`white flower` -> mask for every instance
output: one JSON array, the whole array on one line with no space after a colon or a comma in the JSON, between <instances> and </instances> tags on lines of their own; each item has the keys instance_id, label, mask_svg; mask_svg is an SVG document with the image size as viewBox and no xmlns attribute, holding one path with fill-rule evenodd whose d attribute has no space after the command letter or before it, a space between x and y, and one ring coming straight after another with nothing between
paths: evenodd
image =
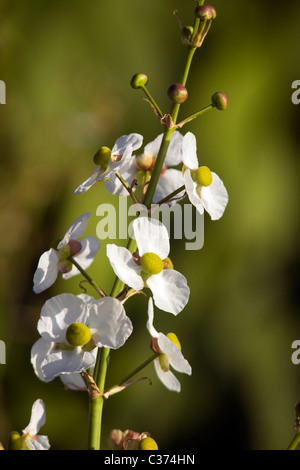
<instances>
[{"instance_id":1,"label":"white flower","mask_svg":"<svg viewBox=\"0 0 300 470\"><path fill-rule=\"evenodd\" d=\"M190 291L185 277L180 273L173 269L164 269L168 263L168 257L170 249L169 236L166 228L162 223L155 219L150 219L147 217L139 217L133 221L132 226L138 249L138 260L135 261L130 251L123 247L119 247L113 244L107 244L107 255L114 271L121 281L137 291L142 290L144 286L149 287L152 292L156 306L162 310L169 312L176 315L184 308L188 301Z\"/></svg>"},{"instance_id":2,"label":"white flower","mask_svg":"<svg viewBox=\"0 0 300 470\"><path fill-rule=\"evenodd\" d=\"M170 366L179 372L191 375L192 370L190 365L181 352L180 344L175 334L172 333L166 336L162 332L157 332L153 325L154 316L154 312L152 298L149 298L148 307L148 315L147 328L154 341L152 341L154 347L154 351L161 354L154 360L154 364L157 375L160 380L169 390L173 391L180 392L181 388L180 382L170 370Z\"/></svg>"},{"instance_id":3,"label":"white flower","mask_svg":"<svg viewBox=\"0 0 300 470\"><path fill-rule=\"evenodd\" d=\"M104 347L116 349L122 346L131 334L133 329L131 321L126 315L123 305L116 298L106 297L96 300L86 295L61 294L48 300L42 308L37 328L41 336L32 347L31 354L31 360L36 374L41 380L48 382L61 374L79 372L93 366L95 362L94 347Z\"/></svg>"},{"instance_id":4,"label":"white flower","mask_svg":"<svg viewBox=\"0 0 300 470\"><path fill-rule=\"evenodd\" d=\"M190 131L183 137L183 163L187 168L184 173L184 179L187 193L191 203L195 206L199 213L202 214L205 209L209 214L212 220L217 220L222 216L228 202L228 193L222 181L216 173L212 172L206 167L202 167L198 168L198 162L196 150L196 138Z\"/></svg>"},{"instance_id":5,"label":"white flower","mask_svg":"<svg viewBox=\"0 0 300 470\"><path fill-rule=\"evenodd\" d=\"M61 272L63 278L67 279L80 273L68 258L71 255L83 269L87 269L93 261L99 249L100 245L99 241L94 236L88 236L79 241L78 240L84 232L91 213L87 212L77 218L68 229L62 240L57 244L56 249L52 248L42 254L39 260L38 265L33 278L33 289L35 293L39 293L50 287L55 281L59 272Z\"/></svg>"},{"instance_id":6,"label":"white flower","mask_svg":"<svg viewBox=\"0 0 300 470\"><path fill-rule=\"evenodd\" d=\"M38 435L39 430L45 423L46 418L45 407L44 403L40 398L34 402L32 408L30 421L27 427L22 431L23 435L18 438L19 440L21 450L48 450L50 447L49 441L47 436L42 435Z\"/></svg>"},{"instance_id":7,"label":"white flower","mask_svg":"<svg viewBox=\"0 0 300 470\"><path fill-rule=\"evenodd\" d=\"M85 192L97 181L106 180L122 169L132 157L132 153L142 145L143 137L139 134L133 133L128 135L124 135L117 139L111 151L105 147L108 152L106 152L107 158L102 159L103 161L95 170L93 174L74 191L75 194L80 194Z\"/></svg>"},{"instance_id":8,"label":"white flower","mask_svg":"<svg viewBox=\"0 0 300 470\"><path fill-rule=\"evenodd\" d=\"M182 146L183 136L179 131L175 131L170 142L161 174L155 192L153 199L154 204L158 202L179 188L184 185L183 175L181 171L168 167L175 167L182 162ZM154 165L162 142L163 134L160 134L155 140L147 144L144 148L143 154L129 160L119 173L130 186L135 178L138 182L143 179L143 174L153 171ZM105 184L107 190L113 194L128 196L128 192L117 177L113 176ZM177 195L177 198L183 197L184 191Z\"/></svg>"}]
</instances>

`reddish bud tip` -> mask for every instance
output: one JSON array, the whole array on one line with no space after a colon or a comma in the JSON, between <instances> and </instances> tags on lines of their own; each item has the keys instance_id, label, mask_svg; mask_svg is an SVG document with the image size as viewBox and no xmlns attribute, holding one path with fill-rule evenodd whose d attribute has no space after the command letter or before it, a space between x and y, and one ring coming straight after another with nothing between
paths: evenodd
<instances>
[{"instance_id":1,"label":"reddish bud tip","mask_svg":"<svg viewBox=\"0 0 300 470\"><path fill-rule=\"evenodd\" d=\"M182 85L177 83L173 83L169 88L167 92L168 95L171 100L175 103L181 103L185 102L188 97L188 93L186 88Z\"/></svg>"},{"instance_id":2,"label":"reddish bud tip","mask_svg":"<svg viewBox=\"0 0 300 470\"><path fill-rule=\"evenodd\" d=\"M210 20L215 19L216 15L216 10L210 5L200 5L195 8L195 15L202 20Z\"/></svg>"}]
</instances>

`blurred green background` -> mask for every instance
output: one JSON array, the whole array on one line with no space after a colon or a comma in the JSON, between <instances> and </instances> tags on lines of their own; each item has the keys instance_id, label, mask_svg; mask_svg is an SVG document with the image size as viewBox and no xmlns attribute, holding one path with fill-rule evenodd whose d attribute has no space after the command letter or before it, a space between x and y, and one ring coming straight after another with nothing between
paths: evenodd
<instances>
[{"instance_id":1,"label":"blurred green background","mask_svg":"<svg viewBox=\"0 0 300 470\"><path fill-rule=\"evenodd\" d=\"M157 379L151 364L144 372L153 382L142 382L107 401L104 411L103 448L107 448L106 440L112 428L149 431L162 449L286 449L293 436L294 405L300 400L300 368L291 363L291 343L300 337L299 304L299 108L291 102L291 83L300 77L300 4L294 0L283 10L270 1L214 0L218 15L201 50L196 54L188 82L189 99L181 109L182 118L208 104L214 91L225 91L229 97L229 107L224 113L214 110L186 126L182 132L193 131L197 137L199 161L219 174L228 189L230 200L223 218L215 223L205 216L205 243L201 251L185 251L180 240L172 242L172 257L176 268L186 276L191 290L190 303L176 318L164 312L156 311L155 325L160 332L175 331L180 338L184 354L194 368L192 377L177 373L183 387L180 394L169 392ZM79 293L79 277L64 282L60 281L39 296L32 293L32 278L40 255L49 248L51 241L63 235L73 220L87 210L92 213L86 233L96 235L96 208L100 203L115 201L99 183L80 197L71 193L93 170L92 156L100 145L112 146L119 135L140 132L146 144L162 132L158 122L140 92L130 89L129 82L134 72L145 72L149 78L149 88L163 110L170 111L166 91L170 84L179 79L186 52L180 41L178 24L172 13L177 8L184 24L192 24L195 3L191 0L136 1L0 0L0 79L5 81L7 89L6 105L0 105L0 221L0 339L6 342L6 365L0 365L0 441L5 445L10 431L23 429L29 422L32 403L39 397L46 403L47 422L40 432L48 435L53 449L86 449L88 401L86 393L65 391L59 379L47 384L37 380L30 363L30 348L39 337L36 327L42 305L49 297L64 292ZM149 356L149 335L146 329L146 301L136 295L125 304L134 325L134 333L122 349L111 354L107 385L114 384ZM105 256L105 241L90 271L103 288L109 290L114 278Z\"/></svg>"}]
</instances>

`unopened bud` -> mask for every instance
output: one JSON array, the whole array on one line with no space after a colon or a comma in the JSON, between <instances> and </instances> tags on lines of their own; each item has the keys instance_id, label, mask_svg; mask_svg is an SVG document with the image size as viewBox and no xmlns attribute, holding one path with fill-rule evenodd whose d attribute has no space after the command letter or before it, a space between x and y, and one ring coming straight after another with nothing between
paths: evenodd
<instances>
[{"instance_id":1,"label":"unopened bud","mask_svg":"<svg viewBox=\"0 0 300 470\"><path fill-rule=\"evenodd\" d=\"M154 158L152 154L148 153L146 153L139 155L135 160L135 166L140 170L146 170L150 169L153 165L154 162Z\"/></svg>"},{"instance_id":2,"label":"unopened bud","mask_svg":"<svg viewBox=\"0 0 300 470\"><path fill-rule=\"evenodd\" d=\"M225 110L228 106L228 98L226 94L222 92L217 92L213 94L211 98L212 104L214 106L219 110Z\"/></svg>"},{"instance_id":3,"label":"unopened bud","mask_svg":"<svg viewBox=\"0 0 300 470\"><path fill-rule=\"evenodd\" d=\"M8 439L8 450L21 450L23 443L21 435L17 432L16 431L12 431L9 436Z\"/></svg>"},{"instance_id":4,"label":"unopened bud","mask_svg":"<svg viewBox=\"0 0 300 470\"><path fill-rule=\"evenodd\" d=\"M195 15L202 20L210 20L215 19L216 15L216 11L212 6L208 5L200 5L195 8Z\"/></svg>"},{"instance_id":5,"label":"unopened bud","mask_svg":"<svg viewBox=\"0 0 300 470\"><path fill-rule=\"evenodd\" d=\"M148 80L148 77L143 73L136 73L132 78L130 84L132 88L137 89L143 87L147 84Z\"/></svg>"},{"instance_id":6,"label":"unopened bud","mask_svg":"<svg viewBox=\"0 0 300 470\"><path fill-rule=\"evenodd\" d=\"M167 92L168 95L171 100L175 103L181 104L182 103L186 101L188 97L188 93L187 90L182 84L174 83L169 88Z\"/></svg>"}]
</instances>

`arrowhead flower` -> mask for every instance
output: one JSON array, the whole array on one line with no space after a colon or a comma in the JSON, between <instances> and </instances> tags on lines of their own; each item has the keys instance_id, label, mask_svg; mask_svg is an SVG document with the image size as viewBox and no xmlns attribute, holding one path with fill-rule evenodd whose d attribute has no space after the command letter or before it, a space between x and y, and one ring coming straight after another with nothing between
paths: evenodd
<instances>
[{"instance_id":1,"label":"arrowhead flower","mask_svg":"<svg viewBox=\"0 0 300 470\"><path fill-rule=\"evenodd\" d=\"M203 166L199 168L196 150L196 138L190 131L183 137L183 162L186 168L184 174L184 180L187 194L191 202L196 208L201 215L204 211L204 209L208 212L212 220L217 220L222 216L228 202L228 193L222 181L216 173L210 171L208 167Z\"/></svg>"},{"instance_id":2,"label":"arrowhead flower","mask_svg":"<svg viewBox=\"0 0 300 470\"><path fill-rule=\"evenodd\" d=\"M95 365L95 347L103 347L116 349L122 346L131 334L133 329L131 321L126 315L123 305L116 298L108 297L97 300L83 294L76 296L72 294L61 294L48 300L43 306L37 328L41 336L32 347L31 354L31 359L36 375L43 381L47 382L62 374L68 374L84 370Z\"/></svg>"},{"instance_id":3,"label":"arrowhead flower","mask_svg":"<svg viewBox=\"0 0 300 470\"><path fill-rule=\"evenodd\" d=\"M116 172L120 172L123 167L130 161L133 152L139 148L142 144L143 138L140 134L133 133L131 134L121 136L115 143L111 151L107 147L103 147L95 154L94 159L95 163L98 165L93 174L74 191L75 194L80 194L85 192L97 181L107 180L113 176Z\"/></svg>"},{"instance_id":4,"label":"arrowhead flower","mask_svg":"<svg viewBox=\"0 0 300 470\"><path fill-rule=\"evenodd\" d=\"M9 450L48 450L50 447L49 441L47 436L42 435L38 435L39 430L45 423L46 418L45 407L44 403L40 398L34 402L32 408L30 421L27 427L22 431L24 433L21 435L16 432L11 432L9 439Z\"/></svg>"},{"instance_id":5,"label":"arrowhead flower","mask_svg":"<svg viewBox=\"0 0 300 470\"><path fill-rule=\"evenodd\" d=\"M169 390L173 391L180 392L181 388L180 382L178 380L170 369L170 366L177 371L191 376L192 370L190 365L181 352L181 347L177 337L174 333L169 333L167 336L160 332L157 332L153 325L154 317L154 312L152 298L149 298L148 307L148 315L147 328L152 338L152 349L160 355L154 360L154 364L157 375L160 380Z\"/></svg>"},{"instance_id":6,"label":"arrowhead flower","mask_svg":"<svg viewBox=\"0 0 300 470\"><path fill-rule=\"evenodd\" d=\"M93 261L98 251L100 244L98 240L92 236L85 237L79 241L77 240L84 234L88 219L92 213L86 212L75 220L68 229L62 240L53 248L43 253L39 260L38 265L33 278L33 289L35 293L39 293L50 287L55 281L59 272L61 272L63 278L67 279L80 273L68 258L73 257L83 269L87 269Z\"/></svg>"},{"instance_id":7,"label":"arrowhead flower","mask_svg":"<svg viewBox=\"0 0 300 470\"><path fill-rule=\"evenodd\" d=\"M184 185L182 172L173 168L182 162L182 149L183 135L178 131L174 131L166 156L164 164L156 189L153 200L154 203L158 202L180 187ZM144 152L136 157L129 160L127 164L119 172L123 179L131 186L134 179L139 183L144 184L147 177L147 172L152 173L162 140L164 134L160 134L151 142L144 147ZM113 194L128 196L128 192L115 175L106 182L106 189ZM184 196L184 191L178 195L178 198Z\"/></svg>"},{"instance_id":8,"label":"arrowhead flower","mask_svg":"<svg viewBox=\"0 0 300 470\"><path fill-rule=\"evenodd\" d=\"M160 309L176 315L184 308L188 301L190 291L186 279L182 274L175 270L170 268L170 262L168 258L170 247L168 231L162 223L155 219L150 219L147 217L138 217L132 224L133 232L137 243L138 253L132 255L129 250L123 247L119 247L113 244L107 244L107 255L114 271L122 282L137 291L141 290L147 286L152 292L155 304Z\"/></svg>"}]
</instances>

